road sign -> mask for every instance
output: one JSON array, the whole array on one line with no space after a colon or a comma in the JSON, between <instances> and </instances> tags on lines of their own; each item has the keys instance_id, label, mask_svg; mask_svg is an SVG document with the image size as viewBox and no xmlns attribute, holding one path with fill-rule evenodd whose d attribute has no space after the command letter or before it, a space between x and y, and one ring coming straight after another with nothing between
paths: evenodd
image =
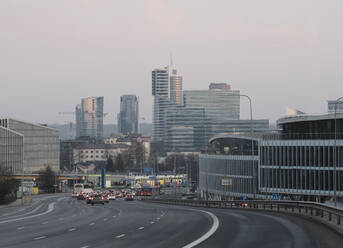
<instances>
[{"instance_id":1,"label":"road sign","mask_svg":"<svg viewBox=\"0 0 343 248\"><path fill-rule=\"evenodd\" d=\"M279 200L279 193L273 193L272 198L273 196L273 200Z\"/></svg>"}]
</instances>

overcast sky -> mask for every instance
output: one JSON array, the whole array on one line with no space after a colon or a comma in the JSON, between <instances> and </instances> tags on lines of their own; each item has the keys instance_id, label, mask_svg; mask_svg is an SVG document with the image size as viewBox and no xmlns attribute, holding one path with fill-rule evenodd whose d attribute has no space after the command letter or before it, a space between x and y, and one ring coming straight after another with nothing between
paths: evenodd
<instances>
[{"instance_id":1,"label":"overcast sky","mask_svg":"<svg viewBox=\"0 0 343 248\"><path fill-rule=\"evenodd\" d=\"M119 97L123 94L135 94L139 96L141 116L151 121L151 69L169 64L169 52L173 52L174 63L184 78L183 89L207 89L209 82L230 82L233 88L251 96L253 100L254 118L268 118L273 122L283 115L287 106L296 108L309 113L319 113L327 110L327 100L343 96L343 0L239 0L81 0L0 0L0 116L36 122L51 123L73 120L73 115L61 116L57 112L73 111L80 98L90 96L105 96L106 123L115 122L114 117L119 110ZM248 117L246 100L242 99L242 118Z\"/></svg>"}]
</instances>

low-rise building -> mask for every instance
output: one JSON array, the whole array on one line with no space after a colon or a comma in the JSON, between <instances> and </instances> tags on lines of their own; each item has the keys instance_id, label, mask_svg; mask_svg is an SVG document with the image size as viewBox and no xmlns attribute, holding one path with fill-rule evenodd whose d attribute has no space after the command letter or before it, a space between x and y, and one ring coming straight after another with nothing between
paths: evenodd
<instances>
[{"instance_id":1,"label":"low-rise building","mask_svg":"<svg viewBox=\"0 0 343 248\"><path fill-rule=\"evenodd\" d=\"M87 145L82 145L74 148L73 151L73 159L75 164L80 163L93 163L95 164L100 162L106 162L108 158L116 159L117 155L126 151L129 149L129 145L123 144L85 144Z\"/></svg>"},{"instance_id":2,"label":"low-rise building","mask_svg":"<svg viewBox=\"0 0 343 248\"><path fill-rule=\"evenodd\" d=\"M24 149L24 136L19 133L4 127L0 126L0 167L8 169L12 173L17 174L21 174L23 169Z\"/></svg>"},{"instance_id":3,"label":"low-rise building","mask_svg":"<svg viewBox=\"0 0 343 248\"><path fill-rule=\"evenodd\" d=\"M60 142L59 131L56 129L48 127L44 125L35 124L27 122L17 120L9 118L10 119L0 119L0 126L1 126L24 136L24 154L23 165L25 173L37 173L48 166L50 166L53 171L58 172L60 167Z\"/></svg>"}]
</instances>

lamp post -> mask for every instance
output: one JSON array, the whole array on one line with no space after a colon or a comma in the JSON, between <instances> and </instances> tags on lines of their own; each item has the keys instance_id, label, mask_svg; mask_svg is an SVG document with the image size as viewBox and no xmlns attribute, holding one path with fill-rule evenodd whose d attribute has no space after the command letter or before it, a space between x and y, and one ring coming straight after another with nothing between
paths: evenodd
<instances>
[{"instance_id":1,"label":"lamp post","mask_svg":"<svg viewBox=\"0 0 343 248\"><path fill-rule=\"evenodd\" d=\"M336 117L337 109L337 103L343 99L343 97L338 97L340 98L336 99L334 107L334 144L334 178L333 182L334 190L334 206L338 205L337 204L337 115Z\"/></svg>"},{"instance_id":2,"label":"lamp post","mask_svg":"<svg viewBox=\"0 0 343 248\"><path fill-rule=\"evenodd\" d=\"M248 99L249 100L250 112L250 116L251 124L250 128L251 138L251 158L253 174L253 198L256 199L256 177L254 167L254 158L253 160L254 154L254 143L253 136L252 119L252 103L251 99L248 95L242 94L237 95L240 97L244 97Z\"/></svg>"}]
</instances>

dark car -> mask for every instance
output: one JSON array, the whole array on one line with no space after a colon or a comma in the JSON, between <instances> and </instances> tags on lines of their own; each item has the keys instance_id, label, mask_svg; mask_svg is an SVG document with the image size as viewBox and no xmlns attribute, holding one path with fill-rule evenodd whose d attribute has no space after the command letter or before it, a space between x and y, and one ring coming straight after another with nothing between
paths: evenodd
<instances>
[{"instance_id":1,"label":"dark car","mask_svg":"<svg viewBox=\"0 0 343 248\"><path fill-rule=\"evenodd\" d=\"M128 201L133 201L134 200L134 196L132 194L128 194L125 196L125 200Z\"/></svg>"},{"instance_id":2,"label":"dark car","mask_svg":"<svg viewBox=\"0 0 343 248\"><path fill-rule=\"evenodd\" d=\"M96 196L92 196L88 198L89 203L93 205L96 204L100 204L104 205L104 198L100 195L94 195Z\"/></svg>"},{"instance_id":3,"label":"dark car","mask_svg":"<svg viewBox=\"0 0 343 248\"><path fill-rule=\"evenodd\" d=\"M85 200L85 196L83 194L79 194L77 197L77 200Z\"/></svg>"}]
</instances>

